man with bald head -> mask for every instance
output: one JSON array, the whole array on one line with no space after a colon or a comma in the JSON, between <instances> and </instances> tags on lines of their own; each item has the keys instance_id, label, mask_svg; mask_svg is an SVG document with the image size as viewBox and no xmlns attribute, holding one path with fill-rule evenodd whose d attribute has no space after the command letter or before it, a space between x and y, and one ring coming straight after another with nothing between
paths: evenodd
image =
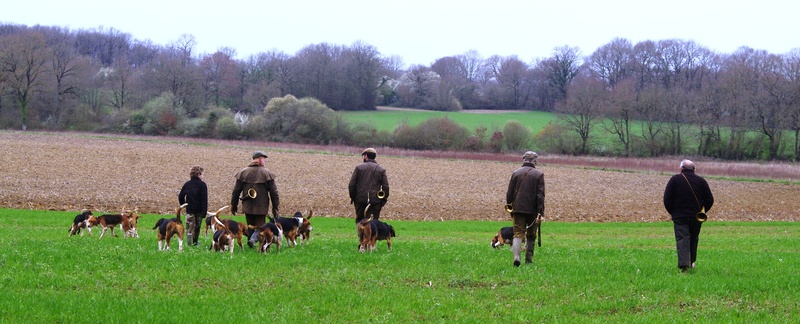
<instances>
[{"instance_id":1,"label":"man with bald head","mask_svg":"<svg viewBox=\"0 0 800 324\"><path fill-rule=\"evenodd\" d=\"M697 215L701 210L705 212L711 209L714 202L714 198L706 180L695 174L695 163L685 158L680 164L680 173L672 176L666 186L663 199L665 208L670 215L674 225L674 230L678 259L678 267L683 273L695 267L699 237L702 223L697 219Z\"/></svg>"}]
</instances>

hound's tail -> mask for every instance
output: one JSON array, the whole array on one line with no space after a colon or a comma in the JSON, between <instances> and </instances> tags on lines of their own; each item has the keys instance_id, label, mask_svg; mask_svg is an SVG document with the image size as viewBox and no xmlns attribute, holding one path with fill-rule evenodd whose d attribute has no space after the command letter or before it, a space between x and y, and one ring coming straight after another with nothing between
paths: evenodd
<instances>
[{"instance_id":1,"label":"hound's tail","mask_svg":"<svg viewBox=\"0 0 800 324\"><path fill-rule=\"evenodd\" d=\"M176 212L176 216L177 220L178 223L182 223L181 219L180 218L181 214L181 210L182 210L188 206L188 203L184 203L186 204L181 205Z\"/></svg>"}]
</instances>

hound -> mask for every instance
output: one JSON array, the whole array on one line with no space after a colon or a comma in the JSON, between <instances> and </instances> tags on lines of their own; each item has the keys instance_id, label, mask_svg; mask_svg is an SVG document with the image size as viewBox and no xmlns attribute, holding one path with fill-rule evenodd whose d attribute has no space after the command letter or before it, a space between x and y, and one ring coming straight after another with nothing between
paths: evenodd
<instances>
[{"instance_id":1,"label":"hound","mask_svg":"<svg viewBox=\"0 0 800 324\"><path fill-rule=\"evenodd\" d=\"M177 235L179 242L179 251L182 251L185 230L182 222L180 218L181 212L188 204L183 204L176 210L176 218L168 219L160 219L157 224L158 230L157 236L158 242L158 247L159 251L164 250L170 250L170 242L173 236Z\"/></svg>"},{"instance_id":2,"label":"hound","mask_svg":"<svg viewBox=\"0 0 800 324\"><path fill-rule=\"evenodd\" d=\"M81 232L81 229L87 229L91 237L92 231L91 225L96 223L96 218L90 210L83 209L80 214L76 215L74 219L71 227L69 230L69 236L73 236L79 233L82 237L84 233Z\"/></svg>"}]
</instances>

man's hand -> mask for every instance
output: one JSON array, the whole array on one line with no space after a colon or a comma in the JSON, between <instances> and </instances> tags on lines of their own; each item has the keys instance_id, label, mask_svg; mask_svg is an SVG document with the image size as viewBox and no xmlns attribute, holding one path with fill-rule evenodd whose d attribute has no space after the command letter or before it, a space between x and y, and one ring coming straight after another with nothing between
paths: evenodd
<instances>
[{"instance_id":1,"label":"man's hand","mask_svg":"<svg viewBox=\"0 0 800 324\"><path fill-rule=\"evenodd\" d=\"M278 217L279 214L277 209L273 209L272 211L273 217Z\"/></svg>"},{"instance_id":2,"label":"man's hand","mask_svg":"<svg viewBox=\"0 0 800 324\"><path fill-rule=\"evenodd\" d=\"M235 216L237 214L238 210L238 206L232 206L231 209L231 214Z\"/></svg>"}]
</instances>

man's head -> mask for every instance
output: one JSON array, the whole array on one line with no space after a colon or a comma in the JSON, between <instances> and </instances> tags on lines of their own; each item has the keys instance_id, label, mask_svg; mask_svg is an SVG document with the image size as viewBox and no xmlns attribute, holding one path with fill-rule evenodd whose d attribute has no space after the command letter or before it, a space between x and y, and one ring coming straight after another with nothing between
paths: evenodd
<instances>
[{"instance_id":1,"label":"man's head","mask_svg":"<svg viewBox=\"0 0 800 324\"><path fill-rule=\"evenodd\" d=\"M524 162L536 163L536 162L538 158L538 154L536 152L530 151L528 151L523 154L522 158Z\"/></svg>"},{"instance_id":2,"label":"man's head","mask_svg":"<svg viewBox=\"0 0 800 324\"><path fill-rule=\"evenodd\" d=\"M686 170L690 171L694 171L695 169L695 164L691 160L685 159L681 161L680 165L681 171Z\"/></svg>"},{"instance_id":3,"label":"man's head","mask_svg":"<svg viewBox=\"0 0 800 324\"><path fill-rule=\"evenodd\" d=\"M204 170L202 167L194 165L190 170L190 177L193 178L198 178L201 176L202 176Z\"/></svg>"},{"instance_id":4,"label":"man's head","mask_svg":"<svg viewBox=\"0 0 800 324\"><path fill-rule=\"evenodd\" d=\"M257 161L260 165L264 165L265 164L265 160L267 157L267 156L264 152L260 151L257 151L253 153L252 157L253 161Z\"/></svg>"},{"instance_id":5,"label":"man's head","mask_svg":"<svg viewBox=\"0 0 800 324\"><path fill-rule=\"evenodd\" d=\"M375 159L377 155L376 150L373 148L366 148L366 149L362 151L361 155L366 159Z\"/></svg>"}]
</instances>

